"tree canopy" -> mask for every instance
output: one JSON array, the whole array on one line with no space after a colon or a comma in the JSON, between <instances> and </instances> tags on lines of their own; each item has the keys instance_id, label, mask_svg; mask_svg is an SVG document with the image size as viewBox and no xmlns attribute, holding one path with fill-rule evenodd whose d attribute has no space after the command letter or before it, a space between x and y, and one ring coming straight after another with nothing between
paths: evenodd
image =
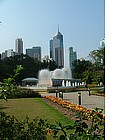
<instances>
[{"instance_id":1,"label":"tree canopy","mask_svg":"<svg viewBox=\"0 0 140 140\"><path fill-rule=\"evenodd\" d=\"M22 69L20 76L16 77L16 82L20 84L22 79L29 77L33 77L38 78L38 74L39 70L44 69L46 69L53 70L57 68L57 66L55 62L50 60L49 62L43 61L45 62L40 62L36 60L33 59L27 55L23 55L24 54L20 55L17 55L13 57L8 57L3 60L0 60L0 80L1 82L4 78L8 78L11 74L12 76L15 68L16 70L17 65L21 65L23 67L23 71Z\"/></svg>"},{"instance_id":2,"label":"tree canopy","mask_svg":"<svg viewBox=\"0 0 140 140\"><path fill-rule=\"evenodd\" d=\"M100 47L99 49L91 51L88 56L89 60L85 60L79 61L81 60L74 61L73 66L72 72L73 78L76 78L81 79L87 83L90 84L94 82L96 83L103 82L105 85L105 47Z\"/></svg>"},{"instance_id":3,"label":"tree canopy","mask_svg":"<svg viewBox=\"0 0 140 140\"><path fill-rule=\"evenodd\" d=\"M20 76L16 77L16 83L21 84L21 80L25 79L23 78L31 77L38 78L38 74L39 70L44 69L48 69L51 71L57 68L59 68L58 67L55 62L55 61L52 60L40 62L36 60L35 60L27 55L23 55L23 54L21 55L17 55L13 57L8 57L3 60L0 60L0 80L1 82L4 78L8 78L10 75L14 75L13 74L14 69L16 69L17 65L21 65L23 67L23 71L22 69ZM73 62L72 77L77 79L81 79L87 83L96 83L103 82L105 85L105 47L100 47L99 49L91 51L88 56L89 60L79 60L79 59Z\"/></svg>"}]
</instances>

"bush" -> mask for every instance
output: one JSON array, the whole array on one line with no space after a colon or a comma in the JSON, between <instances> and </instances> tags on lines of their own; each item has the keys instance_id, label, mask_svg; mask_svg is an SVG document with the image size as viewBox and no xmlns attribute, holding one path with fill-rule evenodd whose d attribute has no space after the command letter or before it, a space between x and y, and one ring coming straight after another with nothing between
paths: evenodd
<instances>
[{"instance_id":1,"label":"bush","mask_svg":"<svg viewBox=\"0 0 140 140\"><path fill-rule=\"evenodd\" d=\"M104 123L105 119L103 115L100 114L102 114L102 110L98 109L95 109L95 110L88 112L87 111L82 113L78 115L74 125L64 126L60 123L58 121L57 125L50 124L45 120L40 119L36 118L32 121L29 121L29 119L27 116L23 121L19 121L13 116L9 116L2 112L0 112L0 139L7 140L45 140L48 138L48 134L49 135L55 138L53 139L62 140L76 140L80 139L82 140L86 139L91 140L104 140ZM88 117L91 121L91 127L90 127L83 121L86 120L87 120L87 114L88 116ZM28 92L32 94L34 92L30 90L25 90L29 96ZM68 134L69 129L70 130L74 130L74 133ZM19 90L21 91L16 93L22 93L22 90ZM60 135L59 131L63 133Z\"/></svg>"},{"instance_id":2,"label":"bush","mask_svg":"<svg viewBox=\"0 0 140 140\"><path fill-rule=\"evenodd\" d=\"M49 126L49 122L48 124L47 120L37 119L37 118L30 122L28 117L24 118L26 119L22 121L18 121L14 116L12 117L8 115L7 116L4 112L0 112L0 139L5 140L46 140L47 138L47 131Z\"/></svg>"},{"instance_id":3,"label":"bush","mask_svg":"<svg viewBox=\"0 0 140 140\"><path fill-rule=\"evenodd\" d=\"M77 116L79 119L75 121L75 123L74 125L70 125L64 126L59 122L57 122L57 125L51 124L46 120L36 118L32 121L29 121L29 119L27 116L23 121L19 121L13 116L7 115L3 112L0 112L0 139L5 140L44 140L48 139L48 136L52 136L54 139L61 140L103 140L105 139L104 134L104 120L100 114L95 115L92 119L92 126L90 127L84 122L83 121L83 116ZM74 133L72 133L68 134L68 130L74 130ZM61 135L59 135L60 133L58 132L62 132ZM92 114L94 112L93 110Z\"/></svg>"},{"instance_id":4,"label":"bush","mask_svg":"<svg viewBox=\"0 0 140 140\"><path fill-rule=\"evenodd\" d=\"M7 94L7 99L16 98L32 98L41 97L41 95L37 92L34 91L30 89L17 89L16 91L8 95ZM0 97L0 98L4 98L2 97Z\"/></svg>"}]
</instances>

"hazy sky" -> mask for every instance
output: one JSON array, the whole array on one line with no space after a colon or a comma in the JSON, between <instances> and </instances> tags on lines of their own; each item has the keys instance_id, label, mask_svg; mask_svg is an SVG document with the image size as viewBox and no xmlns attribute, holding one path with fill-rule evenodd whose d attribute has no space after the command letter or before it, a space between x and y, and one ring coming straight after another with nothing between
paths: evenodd
<instances>
[{"instance_id":1,"label":"hazy sky","mask_svg":"<svg viewBox=\"0 0 140 140\"><path fill-rule=\"evenodd\" d=\"M76 51L79 58L83 57L85 58L88 56L89 52L99 47L99 42L105 37L104 24L105 20L104 5L104 0L0 0L0 21L3 23L0 23L0 53L8 49L13 49L15 52L15 38L22 38L24 42L24 54L26 49L35 46L41 46L42 52L42 58L45 54L49 55L49 41L56 33L58 29L58 25L59 23L59 28L64 37L65 59L67 64L67 59L68 49L70 46L74 47L74 51Z\"/></svg>"}]
</instances>

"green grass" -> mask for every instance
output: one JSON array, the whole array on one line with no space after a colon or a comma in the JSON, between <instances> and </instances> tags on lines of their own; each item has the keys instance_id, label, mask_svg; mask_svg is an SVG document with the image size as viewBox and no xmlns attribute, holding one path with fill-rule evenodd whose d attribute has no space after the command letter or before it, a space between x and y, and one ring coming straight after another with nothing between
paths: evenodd
<instances>
[{"instance_id":1,"label":"green grass","mask_svg":"<svg viewBox=\"0 0 140 140\"><path fill-rule=\"evenodd\" d=\"M0 99L0 111L2 111L6 113L8 115L14 116L19 120L23 120L27 116L29 117L31 121L35 118L38 117L38 118L47 119L49 123L56 124L55 122L61 122L64 126L66 125L70 125L74 124L74 122L55 109L48 105L45 101L40 98L21 98L19 99L8 99L8 101L3 100L5 99ZM47 136L49 140L52 140L55 139L51 136ZM69 129L68 134L73 133L73 131ZM59 132L58 135L60 136L62 133L63 132Z\"/></svg>"},{"instance_id":2,"label":"green grass","mask_svg":"<svg viewBox=\"0 0 140 140\"><path fill-rule=\"evenodd\" d=\"M46 103L45 101L40 98L22 98L20 99L8 99L8 101L3 100L5 99L0 99L0 111L2 111L9 115L13 116L14 115L17 119L22 120L27 116L32 120L37 117L39 118L46 119L51 123L55 123L55 121L58 121L64 124L73 124L73 121L69 119L61 113L47 104Z\"/></svg>"}]
</instances>

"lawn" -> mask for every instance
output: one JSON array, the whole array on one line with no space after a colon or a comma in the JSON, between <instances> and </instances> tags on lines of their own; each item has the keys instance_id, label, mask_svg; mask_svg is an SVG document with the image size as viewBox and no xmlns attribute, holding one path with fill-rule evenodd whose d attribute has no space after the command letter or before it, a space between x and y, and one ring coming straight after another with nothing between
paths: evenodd
<instances>
[{"instance_id":1,"label":"lawn","mask_svg":"<svg viewBox=\"0 0 140 140\"><path fill-rule=\"evenodd\" d=\"M64 126L66 125L70 125L74 124L74 122L55 109L48 105L45 101L40 98L22 98L18 99L8 99L8 101L3 100L5 99L0 99L0 111L4 112L8 115L13 115L19 120L23 120L27 115L30 119L31 122L34 118L39 117L37 118L47 119L51 124L55 124L56 120L57 122L61 122ZM47 136L49 140L53 140L54 138L51 136ZM71 129L68 133L69 134L74 132ZM62 133L63 132L59 132L58 135L60 136Z\"/></svg>"},{"instance_id":2,"label":"lawn","mask_svg":"<svg viewBox=\"0 0 140 140\"><path fill-rule=\"evenodd\" d=\"M58 121L65 125L66 124L73 124L73 121L72 121L65 116L61 113L47 104L46 105L45 101L40 98L22 98L20 99L8 99L8 101L3 100L5 99L0 99L0 111L2 111L8 114L9 115L14 115L18 120L22 120L27 116L32 120L37 117L39 118L46 119L51 123L55 123L55 121Z\"/></svg>"}]
</instances>

